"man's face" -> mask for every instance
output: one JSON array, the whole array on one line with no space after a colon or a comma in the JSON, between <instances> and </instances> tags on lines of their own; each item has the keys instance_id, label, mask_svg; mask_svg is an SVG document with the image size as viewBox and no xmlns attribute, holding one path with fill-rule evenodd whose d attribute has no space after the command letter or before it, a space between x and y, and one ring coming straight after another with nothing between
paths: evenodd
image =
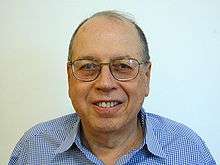
<instances>
[{"instance_id":1,"label":"man's face","mask_svg":"<svg viewBox=\"0 0 220 165\"><path fill-rule=\"evenodd\" d=\"M140 110L144 97L148 95L149 89L150 65L146 66L147 65L140 65L140 70L138 76L134 79L129 81L121 82L115 79L111 74L107 65L103 66L100 75L94 81L88 82L79 81L73 76L73 72L70 66L67 66L69 87L69 95L75 110L80 116L82 124L85 129L106 132L118 130L122 129L130 125L137 124L137 115ZM107 19L103 17L97 17L87 22L81 27L76 36L73 44L72 55L72 61L79 59L85 58L89 56L103 63L107 63L112 59L123 56L134 58L141 62L141 50L137 33L133 26L129 23ZM105 103L109 102L116 105L112 107L100 107Z\"/></svg>"}]
</instances>

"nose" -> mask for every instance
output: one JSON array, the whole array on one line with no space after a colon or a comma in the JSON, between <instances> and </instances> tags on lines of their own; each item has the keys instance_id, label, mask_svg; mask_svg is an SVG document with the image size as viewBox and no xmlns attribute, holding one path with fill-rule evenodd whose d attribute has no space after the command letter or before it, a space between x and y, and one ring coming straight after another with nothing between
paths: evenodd
<instances>
[{"instance_id":1,"label":"nose","mask_svg":"<svg viewBox=\"0 0 220 165\"><path fill-rule=\"evenodd\" d=\"M109 65L103 65L102 67L99 75L95 81L95 85L94 85L96 90L104 92L109 92L113 90L117 89L117 83L115 79L112 75L108 66Z\"/></svg>"}]
</instances>

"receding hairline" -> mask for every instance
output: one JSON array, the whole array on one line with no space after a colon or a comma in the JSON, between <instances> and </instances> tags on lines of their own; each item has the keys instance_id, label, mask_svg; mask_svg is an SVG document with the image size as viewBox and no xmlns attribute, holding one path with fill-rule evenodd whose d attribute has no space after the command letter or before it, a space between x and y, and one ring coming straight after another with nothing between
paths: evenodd
<instances>
[{"instance_id":1,"label":"receding hairline","mask_svg":"<svg viewBox=\"0 0 220 165\"><path fill-rule=\"evenodd\" d=\"M112 10L108 10L110 11L102 11L94 14L90 17L89 17L79 24L79 25L75 31L71 39L69 47L68 61L71 61L72 55L72 50L75 38L75 37L80 29L84 27L84 25L85 25L91 21L93 21L95 18L102 17L106 19L109 19L115 22L124 23L125 23L132 26L131 27L137 32L137 35L140 41L141 42L136 44L140 44L140 48L143 53L143 58L147 60L147 62L150 58L148 52L148 47L146 39L144 34L140 27L135 23L134 18L131 14L125 13L121 13L123 12Z\"/></svg>"},{"instance_id":2,"label":"receding hairline","mask_svg":"<svg viewBox=\"0 0 220 165\"><path fill-rule=\"evenodd\" d=\"M107 24L105 23L109 23L118 28L118 27L122 27L122 26L127 28L131 32L135 34L139 39L138 33L134 25L126 20L119 19L114 17L110 16L97 15L97 16L91 18L84 23L78 30L74 37L72 48L73 46L75 41L80 35L88 30L90 31L91 27L91 26L96 25L94 26L98 25L101 26Z\"/></svg>"},{"instance_id":3,"label":"receding hairline","mask_svg":"<svg viewBox=\"0 0 220 165\"><path fill-rule=\"evenodd\" d=\"M123 13L119 11L109 10L111 11L103 11L96 13L89 18L90 19L102 16L103 17L115 20L119 20L125 22L131 23L133 24L135 23L134 18L131 14L127 13Z\"/></svg>"}]
</instances>

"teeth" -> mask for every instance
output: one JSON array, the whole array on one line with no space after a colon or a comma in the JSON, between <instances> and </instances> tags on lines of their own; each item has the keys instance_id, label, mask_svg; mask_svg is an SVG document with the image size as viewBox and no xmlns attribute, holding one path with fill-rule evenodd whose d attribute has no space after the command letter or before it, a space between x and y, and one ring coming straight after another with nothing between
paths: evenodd
<instances>
[{"instance_id":1,"label":"teeth","mask_svg":"<svg viewBox=\"0 0 220 165\"><path fill-rule=\"evenodd\" d=\"M118 102L115 101L111 102L99 102L95 104L100 107L107 108L112 107L118 104Z\"/></svg>"}]
</instances>

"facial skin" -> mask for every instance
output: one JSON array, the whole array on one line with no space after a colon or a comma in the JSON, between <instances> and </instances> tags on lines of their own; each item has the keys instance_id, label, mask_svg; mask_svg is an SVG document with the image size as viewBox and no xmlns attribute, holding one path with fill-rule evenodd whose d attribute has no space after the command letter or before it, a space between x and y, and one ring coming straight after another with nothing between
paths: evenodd
<instances>
[{"instance_id":1,"label":"facial skin","mask_svg":"<svg viewBox=\"0 0 220 165\"><path fill-rule=\"evenodd\" d=\"M81 118L83 129L87 131L93 131L105 133L113 132L123 130L130 127L137 127L137 115L140 110L142 104L145 96L147 96L149 91L150 64L146 65L141 65L139 73L135 79L124 82L117 81L111 74L108 66L103 66L100 75L96 80L89 82L83 82L76 79L73 75L71 67L68 64L67 68L69 87L69 95L75 110ZM134 27L131 23L111 19L99 16L88 21L78 30L73 43L72 54L72 61L90 56L102 62L108 62L112 59L116 58L119 56L128 56L137 59L141 62L141 50L138 35ZM100 108L93 103L99 102L100 101L119 101L121 104L111 108Z\"/></svg>"}]
</instances>

